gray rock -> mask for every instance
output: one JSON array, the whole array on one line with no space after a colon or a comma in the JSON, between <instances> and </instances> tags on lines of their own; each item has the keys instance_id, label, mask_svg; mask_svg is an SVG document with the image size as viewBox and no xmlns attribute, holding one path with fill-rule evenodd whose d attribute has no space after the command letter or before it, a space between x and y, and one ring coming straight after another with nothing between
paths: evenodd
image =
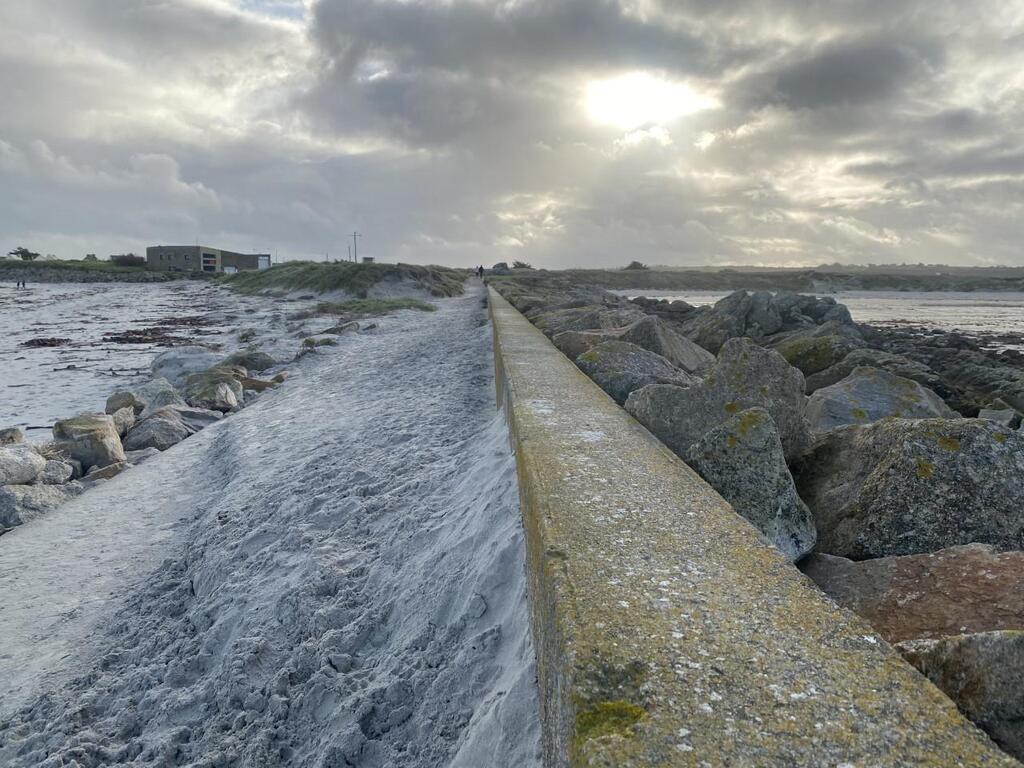
<instances>
[{"instance_id":1,"label":"gray rock","mask_svg":"<svg viewBox=\"0 0 1024 768\"><path fill-rule=\"evenodd\" d=\"M126 406L116 411L111 415L114 421L115 427L120 437L122 437L134 426L136 419L136 414L133 406Z\"/></svg>"},{"instance_id":2,"label":"gray rock","mask_svg":"<svg viewBox=\"0 0 1024 768\"><path fill-rule=\"evenodd\" d=\"M125 408L131 408L134 415L142 413L146 406L146 402L139 396L137 392L126 390L119 390L106 399L105 412L110 415L114 415L116 412Z\"/></svg>"},{"instance_id":3,"label":"gray rock","mask_svg":"<svg viewBox=\"0 0 1024 768\"><path fill-rule=\"evenodd\" d=\"M620 328L596 331L564 331L553 336L552 341L557 348L573 360L604 341L619 341L631 343L665 358L673 365L689 373L701 373L714 364L714 356L692 341L677 333L657 317L648 316L636 323Z\"/></svg>"},{"instance_id":4,"label":"gray rock","mask_svg":"<svg viewBox=\"0 0 1024 768\"><path fill-rule=\"evenodd\" d=\"M168 406L188 428L194 432L197 432L223 419L224 414L219 411L182 405L183 406Z\"/></svg>"},{"instance_id":5,"label":"gray rock","mask_svg":"<svg viewBox=\"0 0 1024 768\"><path fill-rule=\"evenodd\" d=\"M124 451L112 416L104 414L82 414L75 417L57 422L52 429L56 447L71 458L81 463L83 470L87 471L94 466L102 467L125 460Z\"/></svg>"},{"instance_id":6,"label":"gray rock","mask_svg":"<svg viewBox=\"0 0 1024 768\"><path fill-rule=\"evenodd\" d=\"M545 311L531 318L536 326L549 337L565 331L606 330L621 328L644 319L646 315L638 309L609 308L603 305L587 305L587 306Z\"/></svg>"},{"instance_id":7,"label":"gray rock","mask_svg":"<svg viewBox=\"0 0 1024 768\"><path fill-rule=\"evenodd\" d=\"M652 384L663 383L686 387L696 380L683 371L675 367L664 357L630 343L622 341L605 341L576 358L576 365L617 402L621 405L633 391Z\"/></svg>"},{"instance_id":8,"label":"gray rock","mask_svg":"<svg viewBox=\"0 0 1024 768\"><path fill-rule=\"evenodd\" d=\"M190 406L211 410L228 411L237 406L242 402L244 394L242 384L233 374L224 371L213 370L200 373L190 374L186 380L184 391L186 401Z\"/></svg>"},{"instance_id":9,"label":"gray rock","mask_svg":"<svg viewBox=\"0 0 1024 768\"><path fill-rule=\"evenodd\" d=\"M819 433L850 424L864 424L891 417L912 419L923 418L960 418L959 414L949 408L938 395L916 382L876 368L860 367L853 370L847 378L833 385L819 389L808 398L806 413L811 432Z\"/></svg>"},{"instance_id":10,"label":"gray rock","mask_svg":"<svg viewBox=\"0 0 1024 768\"><path fill-rule=\"evenodd\" d=\"M158 355L151 363L151 370L155 377L165 378L174 386L182 386L190 374L202 372L217 364L220 360L220 356L201 346L183 346L170 349Z\"/></svg>"},{"instance_id":11,"label":"gray rock","mask_svg":"<svg viewBox=\"0 0 1024 768\"><path fill-rule=\"evenodd\" d=\"M708 432L689 449L685 459L738 513L749 521L791 561L798 560L813 549L816 539L814 524L808 509L798 496L784 456L781 440L770 414L761 407L742 411Z\"/></svg>"},{"instance_id":12,"label":"gray rock","mask_svg":"<svg viewBox=\"0 0 1024 768\"><path fill-rule=\"evenodd\" d=\"M166 378L156 378L136 388L135 392L139 399L145 403L145 408L139 416L145 418L161 408L173 405L186 405L185 401L171 383Z\"/></svg>"},{"instance_id":13,"label":"gray rock","mask_svg":"<svg viewBox=\"0 0 1024 768\"><path fill-rule=\"evenodd\" d=\"M830 330L824 325L809 332L791 336L784 340L773 342L772 347L782 355L790 364L799 369L806 375L812 375L827 369L840 362L851 352L864 346L864 342L857 338L837 333L822 333L821 330Z\"/></svg>"},{"instance_id":14,"label":"gray rock","mask_svg":"<svg viewBox=\"0 0 1024 768\"><path fill-rule=\"evenodd\" d=\"M685 388L669 385L655 384L633 392L626 401L625 408L679 456L685 457L691 446L707 432L741 411L762 406L771 416L777 428L788 462L800 455L808 442L808 430L804 415L804 376L789 364L776 352L762 348L747 338L727 340L712 368L702 381Z\"/></svg>"},{"instance_id":15,"label":"gray rock","mask_svg":"<svg viewBox=\"0 0 1024 768\"><path fill-rule=\"evenodd\" d=\"M14 527L50 511L66 501L81 493L82 489L78 483L73 482L61 485L10 485L0 486L0 529Z\"/></svg>"},{"instance_id":16,"label":"gray rock","mask_svg":"<svg viewBox=\"0 0 1024 768\"><path fill-rule=\"evenodd\" d=\"M0 446L24 443L24 436L21 430L15 427L0 429Z\"/></svg>"},{"instance_id":17,"label":"gray rock","mask_svg":"<svg viewBox=\"0 0 1024 768\"><path fill-rule=\"evenodd\" d=\"M35 451L32 446L23 443L0 446L0 485L28 484L36 481L46 466L46 460Z\"/></svg>"},{"instance_id":18,"label":"gray rock","mask_svg":"<svg viewBox=\"0 0 1024 768\"><path fill-rule=\"evenodd\" d=\"M196 431L185 424L175 407L169 406L160 409L140 421L128 434L124 442L124 447L130 451L138 451L149 448L154 448L160 451L166 450L192 435Z\"/></svg>"},{"instance_id":19,"label":"gray rock","mask_svg":"<svg viewBox=\"0 0 1024 768\"><path fill-rule=\"evenodd\" d=\"M161 450L151 447L143 449L126 451L127 461L133 465L138 465L160 454Z\"/></svg>"},{"instance_id":20,"label":"gray rock","mask_svg":"<svg viewBox=\"0 0 1024 768\"><path fill-rule=\"evenodd\" d=\"M260 372L273 367L277 364L274 358L266 352L256 349L244 349L236 352L227 357L223 362L228 365L237 365L243 367L249 372ZM358 323L355 328L358 329Z\"/></svg>"},{"instance_id":21,"label":"gray rock","mask_svg":"<svg viewBox=\"0 0 1024 768\"><path fill-rule=\"evenodd\" d=\"M1017 411L1011 408L1003 409L993 409L989 408L979 410L978 418L994 422L1003 426L1010 428L1015 428L1020 425L1021 416Z\"/></svg>"},{"instance_id":22,"label":"gray rock","mask_svg":"<svg viewBox=\"0 0 1024 768\"><path fill-rule=\"evenodd\" d=\"M94 481L110 479L118 475L131 466L127 461L102 467L94 467L87 473L83 479L85 481Z\"/></svg>"},{"instance_id":23,"label":"gray rock","mask_svg":"<svg viewBox=\"0 0 1024 768\"><path fill-rule=\"evenodd\" d=\"M1024 760L1024 698L1020 695L1024 686L1024 632L1017 630L1003 630L900 643L896 647L906 659L956 703L965 716L985 731L1002 749L1018 759Z\"/></svg>"},{"instance_id":24,"label":"gray rock","mask_svg":"<svg viewBox=\"0 0 1024 768\"><path fill-rule=\"evenodd\" d=\"M39 477L38 482L49 485L59 485L68 482L74 477L75 469L71 463L58 459L51 459L46 461L45 467Z\"/></svg>"},{"instance_id":25,"label":"gray rock","mask_svg":"<svg viewBox=\"0 0 1024 768\"><path fill-rule=\"evenodd\" d=\"M806 378L806 386L808 394L843 380L857 367L870 367L885 370L907 379L913 380L926 387L941 394L942 383L938 375L926 365L903 356L869 348L851 350L841 361Z\"/></svg>"},{"instance_id":26,"label":"gray rock","mask_svg":"<svg viewBox=\"0 0 1024 768\"><path fill-rule=\"evenodd\" d=\"M825 434L793 469L798 491L811 510L818 530L818 551L854 559L916 554L974 542L989 544L1000 551L1024 549L1024 509L1019 502L1024 495L1024 434L985 421L973 419L888 419L867 425L842 427Z\"/></svg>"},{"instance_id":27,"label":"gray rock","mask_svg":"<svg viewBox=\"0 0 1024 768\"><path fill-rule=\"evenodd\" d=\"M760 338L764 336L774 334L781 330L783 326L782 316L774 300L774 296L770 292L758 291L750 295L750 302L746 317L745 333L755 338Z\"/></svg>"}]
</instances>

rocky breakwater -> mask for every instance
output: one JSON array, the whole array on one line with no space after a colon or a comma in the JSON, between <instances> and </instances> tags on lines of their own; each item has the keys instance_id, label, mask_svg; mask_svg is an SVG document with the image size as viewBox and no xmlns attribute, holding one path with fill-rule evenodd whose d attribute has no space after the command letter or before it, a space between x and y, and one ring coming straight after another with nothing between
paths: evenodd
<instances>
[{"instance_id":1,"label":"rocky breakwater","mask_svg":"<svg viewBox=\"0 0 1024 768\"><path fill-rule=\"evenodd\" d=\"M919 354L872 328L855 324L846 309L831 299L800 295L738 292L709 307L642 299L633 301L552 278L546 281L498 280L491 284L601 387L707 481L740 514L838 603L864 617L1005 750L1024 759L1024 710L1017 682L1024 677L1024 611L1019 598L1024 550L1024 433L1012 394L1014 369L999 368L999 357L974 348L968 356L989 378L931 362L944 357Z\"/></svg>"},{"instance_id":2,"label":"rocky breakwater","mask_svg":"<svg viewBox=\"0 0 1024 768\"><path fill-rule=\"evenodd\" d=\"M133 466L155 456L248 404L258 393L280 385L288 377L278 361L265 352L253 348L224 357L202 347L178 347L158 355L151 364L152 379L130 389L119 390L106 399L104 412L84 413L55 423L51 442L29 445L19 430L13 428L0 430L0 534L58 507L63 502L87 490L92 484L110 479ZM258 378L255 374L269 372L271 378Z\"/></svg>"}]
</instances>

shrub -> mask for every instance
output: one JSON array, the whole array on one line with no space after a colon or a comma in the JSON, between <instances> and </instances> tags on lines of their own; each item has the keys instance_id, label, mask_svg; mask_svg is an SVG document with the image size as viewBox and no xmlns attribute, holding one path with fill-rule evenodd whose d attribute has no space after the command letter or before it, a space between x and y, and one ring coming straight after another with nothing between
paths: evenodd
<instances>
[{"instance_id":1,"label":"shrub","mask_svg":"<svg viewBox=\"0 0 1024 768\"><path fill-rule=\"evenodd\" d=\"M627 270L647 270L650 268L648 266L638 261L634 260L629 263L624 269Z\"/></svg>"},{"instance_id":2,"label":"shrub","mask_svg":"<svg viewBox=\"0 0 1024 768\"><path fill-rule=\"evenodd\" d=\"M142 267L146 265L146 259L143 257L130 253L129 254L117 255L113 255L109 258L111 262L118 266L125 267Z\"/></svg>"}]
</instances>

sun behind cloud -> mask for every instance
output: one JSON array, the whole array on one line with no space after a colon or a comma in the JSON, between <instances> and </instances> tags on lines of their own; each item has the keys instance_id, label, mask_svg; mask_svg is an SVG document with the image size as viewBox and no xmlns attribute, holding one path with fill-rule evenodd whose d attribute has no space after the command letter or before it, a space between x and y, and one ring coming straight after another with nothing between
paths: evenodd
<instances>
[{"instance_id":1,"label":"sun behind cloud","mask_svg":"<svg viewBox=\"0 0 1024 768\"><path fill-rule=\"evenodd\" d=\"M665 126L684 116L719 106L718 101L707 95L699 93L687 84L644 72L634 72L611 78L591 81L586 86L584 100L587 115L595 122L616 127L626 131L649 125Z\"/></svg>"}]
</instances>

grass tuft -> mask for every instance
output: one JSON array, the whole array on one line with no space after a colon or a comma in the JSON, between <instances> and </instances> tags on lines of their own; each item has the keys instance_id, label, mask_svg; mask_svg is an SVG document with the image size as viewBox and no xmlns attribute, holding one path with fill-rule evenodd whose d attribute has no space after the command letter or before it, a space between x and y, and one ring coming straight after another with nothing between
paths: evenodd
<instances>
[{"instance_id":1,"label":"grass tuft","mask_svg":"<svg viewBox=\"0 0 1024 768\"><path fill-rule=\"evenodd\" d=\"M410 282L434 296L443 297L461 295L468 271L442 267L395 264L375 264L296 262L287 262L265 270L240 273L223 278L227 286L242 293L251 294L278 291L310 291L316 293L343 291L359 299L367 299L369 291L381 282Z\"/></svg>"}]
</instances>

